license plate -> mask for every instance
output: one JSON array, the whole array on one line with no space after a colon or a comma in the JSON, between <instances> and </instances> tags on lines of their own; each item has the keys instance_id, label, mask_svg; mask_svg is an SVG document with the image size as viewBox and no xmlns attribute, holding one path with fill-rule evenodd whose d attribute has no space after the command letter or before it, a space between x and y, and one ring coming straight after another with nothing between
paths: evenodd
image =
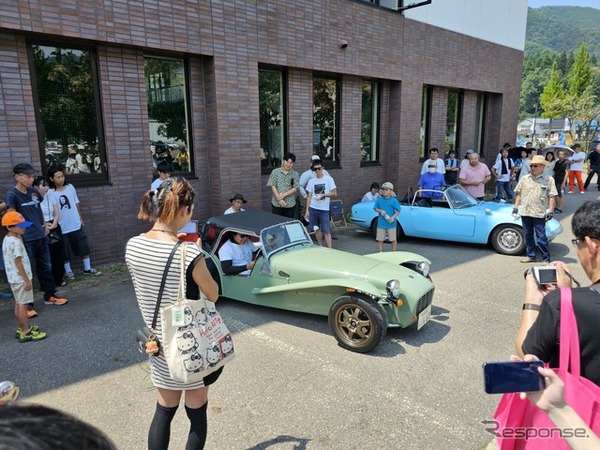
<instances>
[{"instance_id":1,"label":"license plate","mask_svg":"<svg viewBox=\"0 0 600 450\"><path fill-rule=\"evenodd\" d=\"M426 309L421 312L418 317L417 330L419 330L429 321L431 314L431 305L429 305Z\"/></svg>"}]
</instances>

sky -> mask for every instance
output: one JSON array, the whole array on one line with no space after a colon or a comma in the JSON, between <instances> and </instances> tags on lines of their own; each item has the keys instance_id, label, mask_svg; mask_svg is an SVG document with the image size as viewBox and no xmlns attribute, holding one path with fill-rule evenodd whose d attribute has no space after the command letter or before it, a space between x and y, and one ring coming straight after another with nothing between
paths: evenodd
<instances>
[{"instance_id":1,"label":"sky","mask_svg":"<svg viewBox=\"0 0 600 450\"><path fill-rule=\"evenodd\" d=\"M545 6L579 6L592 7L600 10L600 0L528 0L528 6L534 8Z\"/></svg>"}]
</instances>

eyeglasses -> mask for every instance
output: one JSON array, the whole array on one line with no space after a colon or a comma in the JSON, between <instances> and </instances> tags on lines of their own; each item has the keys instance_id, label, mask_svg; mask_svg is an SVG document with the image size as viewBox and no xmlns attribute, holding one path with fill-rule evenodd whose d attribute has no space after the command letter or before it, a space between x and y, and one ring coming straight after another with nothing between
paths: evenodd
<instances>
[{"instance_id":1,"label":"eyeglasses","mask_svg":"<svg viewBox=\"0 0 600 450\"><path fill-rule=\"evenodd\" d=\"M582 238L576 238L571 240L572 243L577 249L581 243L582 243L584 239Z\"/></svg>"},{"instance_id":2,"label":"eyeglasses","mask_svg":"<svg viewBox=\"0 0 600 450\"><path fill-rule=\"evenodd\" d=\"M313 169L316 171L318 171L316 170L320 171L324 169L321 167L317 167Z\"/></svg>"},{"instance_id":3,"label":"eyeglasses","mask_svg":"<svg viewBox=\"0 0 600 450\"><path fill-rule=\"evenodd\" d=\"M541 165L539 164L530 164L530 167L534 168L539 167L541 167Z\"/></svg>"}]
</instances>

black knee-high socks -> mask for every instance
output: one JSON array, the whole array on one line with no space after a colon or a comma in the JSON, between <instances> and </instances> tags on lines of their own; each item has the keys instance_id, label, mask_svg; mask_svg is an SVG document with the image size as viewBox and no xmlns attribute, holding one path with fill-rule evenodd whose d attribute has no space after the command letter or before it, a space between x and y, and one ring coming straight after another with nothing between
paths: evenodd
<instances>
[{"instance_id":1,"label":"black knee-high socks","mask_svg":"<svg viewBox=\"0 0 600 450\"><path fill-rule=\"evenodd\" d=\"M190 422L190 429L188 439L186 446L186 450L203 450L205 444L207 433L207 404L204 405L196 409L192 409L185 406L187 416Z\"/></svg>"},{"instance_id":2,"label":"black knee-high socks","mask_svg":"<svg viewBox=\"0 0 600 450\"><path fill-rule=\"evenodd\" d=\"M172 420L179 406L177 406L170 408L164 407L157 403L154 417L151 423L148 436L148 450L167 450L169 445L170 437L170 429Z\"/></svg>"},{"instance_id":3,"label":"black knee-high socks","mask_svg":"<svg viewBox=\"0 0 600 450\"><path fill-rule=\"evenodd\" d=\"M148 450L167 450L169 445L171 423L179 406L170 408L164 407L157 403L155 413L150 428L148 436ZM199 408L193 409L185 406L186 413L190 423L190 429L186 446L186 450L203 450L205 444L207 433L207 403Z\"/></svg>"}]
</instances>

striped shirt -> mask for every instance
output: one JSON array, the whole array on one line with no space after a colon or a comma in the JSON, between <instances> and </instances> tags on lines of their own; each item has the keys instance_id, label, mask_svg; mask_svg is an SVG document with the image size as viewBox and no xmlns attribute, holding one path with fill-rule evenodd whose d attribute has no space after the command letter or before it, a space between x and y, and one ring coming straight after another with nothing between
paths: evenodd
<instances>
[{"instance_id":1,"label":"striped shirt","mask_svg":"<svg viewBox=\"0 0 600 450\"><path fill-rule=\"evenodd\" d=\"M132 278L134 289L142 317L146 326L151 327L160 285L167 260L176 242L154 240L140 235L130 239L127 243L125 255L126 264ZM186 390L205 386L202 380L194 383L182 383L175 381L170 377L168 366L162 351L158 356L150 356L149 360L151 368L151 379L154 386L174 390ZM179 249L173 259L165 282L165 286L161 301L161 308L176 303L178 293L181 258L181 249ZM186 243L187 247L185 268L202 252L196 244ZM160 342L163 342L159 310L155 331Z\"/></svg>"}]
</instances>

